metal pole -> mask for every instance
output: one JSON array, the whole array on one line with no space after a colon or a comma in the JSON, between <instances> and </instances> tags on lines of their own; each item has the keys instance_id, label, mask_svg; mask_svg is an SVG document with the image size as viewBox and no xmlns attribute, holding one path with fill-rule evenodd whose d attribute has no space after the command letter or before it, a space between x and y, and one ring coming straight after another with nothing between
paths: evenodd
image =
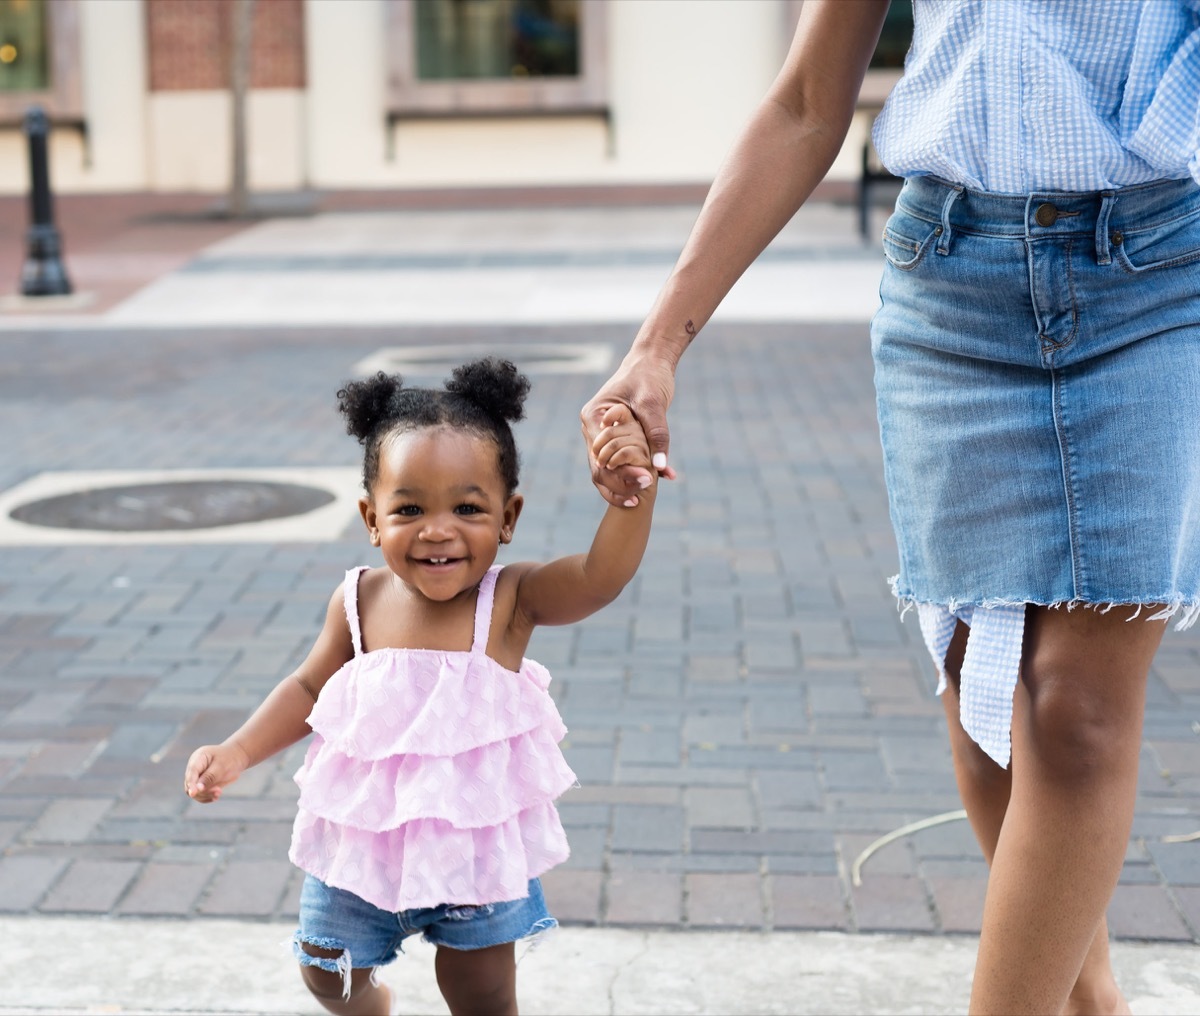
<instances>
[{"instance_id":1,"label":"metal pole","mask_svg":"<svg viewBox=\"0 0 1200 1016\"><path fill-rule=\"evenodd\" d=\"M35 106L28 111L24 119L24 129L29 151L30 181L30 225L26 235L27 255L22 269L21 293L26 296L70 295L72 288L61 259L61 239L53 220L53 200L49 181L48 140L50 125L44 110Z\"/></svg>"},{"instance_id":2,"label":"metal pole","mask_svg":"<svg viewBox=\"0 0 1200 1016\"><path fill-rule=\"evenodd\" d=\"M232 156L229 199L229 215L233 218L244 218L250 213L247 162L247 124L246 105L250 82L252 37L255 0L237 0L232 9L233 24L230 57L231 129L231 152Z\"/></svg>"}]
</instances>

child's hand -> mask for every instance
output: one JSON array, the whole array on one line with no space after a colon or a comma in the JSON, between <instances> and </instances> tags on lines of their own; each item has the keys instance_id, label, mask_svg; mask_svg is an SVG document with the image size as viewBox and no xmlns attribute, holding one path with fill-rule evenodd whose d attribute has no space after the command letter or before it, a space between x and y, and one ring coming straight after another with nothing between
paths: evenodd
<instances>
[{"instance_id":1,"label":"child's hand","mask_svg":"<svg viewBox=\"0 0 1200 1016\"><path fill-rule=\"evenodd\" d=\"M207 745L197 749L190 757L185 773L185 792L197 802L208 803L219 800L223 788L236 780L248 766L249 761L244 751L228 743L219 745Z\"/></svg>"},{"instance_id":2,"label":"child's hand","mask_svg":"<svg viewBox=\"0 0 1200 1016\"><path fill-rule=\"evenodd\" d=\"M644 467L649 475L644 478L644 489L656 484L657 472L651 465L649 444L642 427L627 406L619 404L611 407L606 411L602 419L603 426L593 444L592 451L598 466L602 469L612 469L627 465ZM635 507L638 502L636 496L625 500L625 507Z\"/></svg>"}]
</instances>

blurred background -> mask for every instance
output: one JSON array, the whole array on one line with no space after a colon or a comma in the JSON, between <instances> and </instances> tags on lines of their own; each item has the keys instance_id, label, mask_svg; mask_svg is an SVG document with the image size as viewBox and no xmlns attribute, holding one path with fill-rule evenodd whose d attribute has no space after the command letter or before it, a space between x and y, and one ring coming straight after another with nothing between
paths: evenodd
<instances>
[{"instance_id":1,"label":"blurred background","mask_svg":"<svg viewBox=\"0 0 1200 1016\"><path fill-rule=\"evenodd\" d=\"M804 0L129 0L0 0L0 193L24 193L29 177L20 121L31 104L43 107L51 118L53 183L57 192L226 192L243 161L246 187L254 191L455 187L702 184L711 179L734 134L774 77L790 40ZM898 75L911 33L911 2L895 0L861 97L861 110L830 181L855 181L871 116Z\"/></svg>"}]
</instances>

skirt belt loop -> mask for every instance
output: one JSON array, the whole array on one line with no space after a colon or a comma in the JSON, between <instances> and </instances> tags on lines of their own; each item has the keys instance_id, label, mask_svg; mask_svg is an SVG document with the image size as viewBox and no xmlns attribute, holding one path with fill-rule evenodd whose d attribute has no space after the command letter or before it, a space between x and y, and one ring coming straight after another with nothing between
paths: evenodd
<instances>
[{"instance_id":1,"label":"skirt belt loop","mask_svg":"<svg viewBox=\"0 0 1200 1016\"><path fill-rule=\"evenodd\" d=\"M1112 191L1100 191L1102 200L1096 224L1095 240L1097 264L1103 266L1111 264L1111 256L1108 224L1111 212L1116 200L1116 194Z\"/></svg>"},{"instance_id":2,"label":"skirt belt loop","mask_svg":"<svg viewBox=\"0 0 1200 1016\"><path fill-rule=\"evenodd\" d=\"M952 188L945 198L942 209L941 224L936 252L942 255L948 255L950 251L951 230L950 215L954 203L962 196L964 189L961 185Z\"/></svg>"}]
</instances>

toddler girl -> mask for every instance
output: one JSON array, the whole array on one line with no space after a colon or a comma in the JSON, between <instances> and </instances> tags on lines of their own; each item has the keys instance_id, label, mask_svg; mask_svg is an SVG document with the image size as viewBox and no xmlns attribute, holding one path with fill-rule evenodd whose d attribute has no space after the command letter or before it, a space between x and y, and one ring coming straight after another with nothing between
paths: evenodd
<instances>
[{"instance_id":1,"label":"toddler girl","mask_svg":"<svg viewBox=\"0 0 1200 1016\"><path fill-rule=\"evenodd\" d=\"M301 791L290 856L306 873L294 946L304 981L315 997L333 1014L388 1013L393 1007L389 989L375 979L375 968L394 959L406 935L420 933L435 946L438 984L452 1013L516 1013L514 941L553 926L537 877L569 856L554 800L576 780L557 747L566 730L547 690L549 673L523 656L535 625L572 624L610 603L636 572L649 535L656 480L604 515L589 552L549 562L494 565L499 546L510 542L524 502L518 492L518 457L509 421L520 420L530 383L510 362L488 359L457 368L443 390L404 387L399 377L382 375L347 384L337 395L349 430L365 448L361 516L385 566L352 569L330 600L323 629L304 663L276 687L245 724L224 743L197 748L186 767L185 789L196 801L211 802L246 769L315 732L297 779ZM608 466L650 464L646 438L628 410L619 406L594 444L598 458Z\"/></svg>"}]
</instances>

